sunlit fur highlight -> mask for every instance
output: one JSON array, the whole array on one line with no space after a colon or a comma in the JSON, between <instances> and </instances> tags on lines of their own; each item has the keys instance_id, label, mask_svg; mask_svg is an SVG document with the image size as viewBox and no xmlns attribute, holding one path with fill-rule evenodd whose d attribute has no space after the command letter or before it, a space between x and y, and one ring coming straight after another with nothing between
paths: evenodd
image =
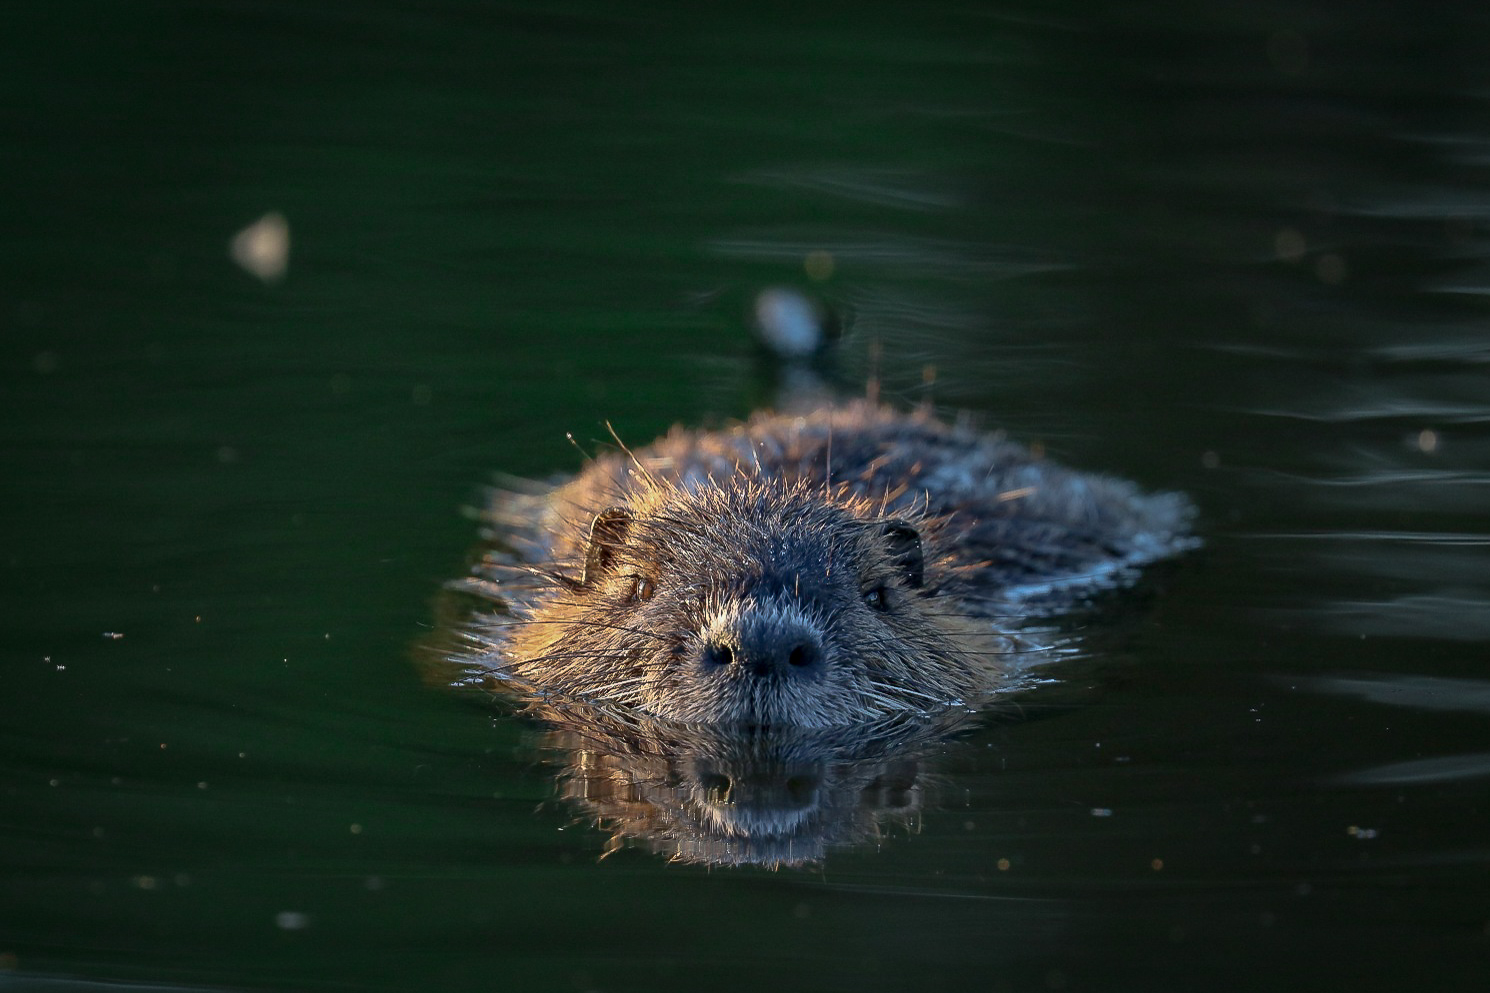
<instances>
[{"instance_id":1,"label":"sunlit fur highlight","mask_svg":"<svg viewBox=\"0 0 1490 993\"><path fill-rule=\"evenodd\" d=\"M832 726L969 703L999 687L1023 644L1014 629L1031 606L1123 582L1142 564L1188 547L1189 503L1177 495L1144 496L1130 483L1077 473L1034 456L1020 446L921 414L902 414L861 402L803 418L764 415L721 433L676 430L643 450L606 453L552 492L502 495L492 506L493 536L511 552L486 564L510 611L479 622L477 665L531 696L599 701L677 721ZM809 678L760 677L703 663L709 639L745 615L760 623L810 627L822 648L823 666ZM925 579L916 587L892 556L882 528L893 519L919 532ZM585 575L591 522L607 508L620 508L629 519L601 569ZM866 603L865 590L883 590L883 611Z\"/></svg>"}]
</instances>

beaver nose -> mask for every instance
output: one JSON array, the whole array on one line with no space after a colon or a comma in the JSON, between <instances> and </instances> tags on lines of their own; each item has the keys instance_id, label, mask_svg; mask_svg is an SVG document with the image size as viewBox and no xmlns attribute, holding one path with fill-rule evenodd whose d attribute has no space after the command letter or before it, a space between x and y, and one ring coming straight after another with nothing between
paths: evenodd
<instances>
[{"instance_id":1,"label":"beaver nose","mask_svg":"<svg viewBox=\"0 0 1490 993\"><path fill-rule=\"evenodd\" d=\"M714 633L705 643L703 657L706 668L734 668L741 673L759 677L795 678L816 674L822 667L824 655L820 636L808 624L754 613L739 618L732 624Z\"/></svg>"}]
</instances>

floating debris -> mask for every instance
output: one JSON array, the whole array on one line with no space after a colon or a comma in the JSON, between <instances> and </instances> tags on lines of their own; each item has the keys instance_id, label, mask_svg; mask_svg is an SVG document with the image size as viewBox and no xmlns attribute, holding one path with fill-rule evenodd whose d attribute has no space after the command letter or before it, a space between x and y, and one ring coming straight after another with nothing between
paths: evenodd
<instances>
[{"instance_id":1,"label":"floating debris","mask_svg":"<svg viewBox=\"0 0 1490 993\"><path fill-rule=\"evenodd\" d=\"M290 246L290 232L287 219L279 212L269 212L233 236L229 245L229 253L234 262L252 275L267 283L278 282L287 272Z\"/></svg>"}]
</instances>

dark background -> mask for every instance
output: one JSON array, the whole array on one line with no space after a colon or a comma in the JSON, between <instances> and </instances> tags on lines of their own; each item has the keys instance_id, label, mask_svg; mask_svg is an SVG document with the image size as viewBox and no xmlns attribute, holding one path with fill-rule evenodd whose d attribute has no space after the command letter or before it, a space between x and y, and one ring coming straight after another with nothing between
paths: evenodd
<instances>
[{"instance_id":1,"label":"dark background","mask_svg":"<svg viewBox=\"0 0 1490 993\"><path fill-rule=\"evenodd\" d=\"M1490 314L1490 19L1482 4L1155 2L1128 4L756 4L733 16L689 4L75 2L0 8L0 991L82 988L81 980L220 988L633 990L704 983L714 989L1483 989L1490 955ZM538 478L578 466L566 436L644 441L673 422L723 423L771 397L745 323L752 294L774 284L809 290L851 317L844 376L901 404L924 400L975 413L1075 464L1194 494L1208 546L1084 658L944 750L939 802L875 849L836 852L814 870L702 870L629 849L599 862L606 838L557 800L528 725L482 699L429 684L416 660L442 582L463 573L477 527L464 513L495 470ZM269 210L283 213L293 236L288 274L267 284L232 264L228 238ZM826 280L806 271L813 251L833 260Z\"/></svg>"}]
</instances>

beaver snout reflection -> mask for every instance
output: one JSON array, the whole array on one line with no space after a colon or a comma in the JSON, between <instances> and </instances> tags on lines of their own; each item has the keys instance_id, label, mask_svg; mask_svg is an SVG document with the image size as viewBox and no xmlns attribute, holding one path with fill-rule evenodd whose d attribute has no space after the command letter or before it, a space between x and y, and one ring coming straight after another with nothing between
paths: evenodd
<instances>
[{"instance_id":1,"label":"beaver snout reflection","mask_svg":"<svg viewBox=\"0 0 1490 993\"><path fill-rule=\"evenodd\" d=\"M546 719L562 721L563 730L551 730L544 736L545 755L564 766L559 778L561 793L583 811L582 817L612 832L608 852L633 842L678 861L723 865L799 866L821 860L831 849L882 844L901 829L909 830L940 785L934 768L948 753L947 737L969 719L964 711L944 711L931 720L903 714L882 723L846 725L810 730L786 725L741 727L681 723L583 706L573 709L541 709Z\"/></svg>"},{"instance_id":2,"label":"beaver snout reflection","mask_svg":"<svg viewBox=\"0 0 1490 993\"><path fill-rule=\"evenodd\" d=\"M823 804L830 798L823 792L824 780L819 772L807 771L792 773L786 770L755 770L753 774L732 779L723 774L710 774L699 781L704 795L693 811L694 818L714 835L724 837L778 837L800 831L823 813Z\"/></svg>"},{"instance_id":3,"label":"beaver snout reflection","mask_svg":"<svg viewBox=\"0 0 1490 993\"><path fill-rule=\"evenodd\" d=\"M758 809L772 811L771 819L780 823L791 812L808 811L816 806L824 780L823 772L815 766L802 769L753 769L749 775L741 775L733 779L723 772L701 771L696 772L703 803L714 808L734 807L741 810Z\"/></svg>"},{"instance_id":4,"label":"beaver snout reflection","mask_svg":"<svg viewBox=\"0 0 1490 993\"><path fill-rule=\"evenodd\" d=\"M934 419L859 403L800 418L765 414L727 432L674 432L645 449L601 455L571 481L546 492L499 495L490 513L496 536L511 552L483 565L512 615L478 621L476 666L534 697L609 704L676 721L828 727L969 703L1004 686L1025 644L1014 630L1035 604L1068 601L1079 593L1126 582L1140 565L1191 547L1189 502L1177 494L1145 495L1130 483L1067 470L1007 441Z\"/></svg>"}]
</instances>

